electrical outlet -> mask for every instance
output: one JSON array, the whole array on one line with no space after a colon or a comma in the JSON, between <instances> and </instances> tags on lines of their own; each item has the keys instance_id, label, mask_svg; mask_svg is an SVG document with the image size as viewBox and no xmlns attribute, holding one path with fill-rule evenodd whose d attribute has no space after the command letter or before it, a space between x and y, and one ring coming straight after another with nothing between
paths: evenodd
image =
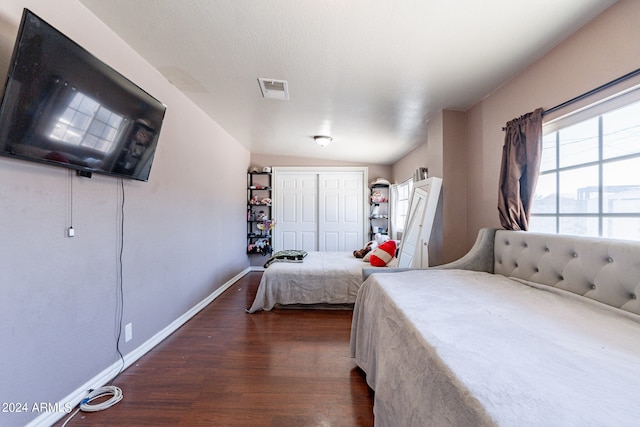
<instances>
[{"instance_id":1,"label":"electrical outlet","mask_svg":"<svg viewBox=\"0 0 640 427\"><path fill-rule=\"evenodd\" d=\"M132 338L132 323L129 323L125 325L125 342L127 342L131 340Z\"/></svg>"}]
</instances>

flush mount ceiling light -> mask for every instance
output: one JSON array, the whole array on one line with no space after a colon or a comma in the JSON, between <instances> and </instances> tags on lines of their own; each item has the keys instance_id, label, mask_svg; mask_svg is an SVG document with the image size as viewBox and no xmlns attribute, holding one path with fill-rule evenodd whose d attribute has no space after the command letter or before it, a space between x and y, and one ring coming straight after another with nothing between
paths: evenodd
<instances>
[{"instance_id":1,"label":"flush mount ceiling light","mask_svg":"<svg viewBox=\"0 0 640 427\"><path fill-rule=\"evenodd\" d=\"M313 137L315 141L319 146L324 147L328 145L332 142L332 138L328 136L322 136L318 135Z\"/></svg>"}]
</instances>

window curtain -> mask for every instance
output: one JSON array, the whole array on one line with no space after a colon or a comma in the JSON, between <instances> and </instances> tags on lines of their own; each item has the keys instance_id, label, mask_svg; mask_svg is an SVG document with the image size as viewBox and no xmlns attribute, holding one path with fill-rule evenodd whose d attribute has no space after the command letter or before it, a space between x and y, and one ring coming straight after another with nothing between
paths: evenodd
<instances>
[{"instance_id":1,"label":"window curtain","mask_svg":"<svg viewBox=\"0 0 640 427\"><path fill-rule=\"evenodd\" d=\"M508 122L505 128L505 140L503 148L499 187L498 211L502 228L509 230L528 230L530 211L539 171L542 147L542 119L543 111L540 107L533 112Z\"/></svg>"}]
</instances>

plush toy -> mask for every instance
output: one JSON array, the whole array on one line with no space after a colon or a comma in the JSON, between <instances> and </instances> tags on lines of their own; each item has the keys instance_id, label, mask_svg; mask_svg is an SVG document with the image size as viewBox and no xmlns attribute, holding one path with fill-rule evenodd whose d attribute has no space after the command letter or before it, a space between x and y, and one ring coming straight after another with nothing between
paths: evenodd
<instances>
[{"instance_id":1,"label":"plush toy","mask_svg":"<svg viewBox=\"0 0 640 427\"><path fill-rule=\"evenodd\" d=\"M272 249L269 240L265 238L260 238L262 239L258 239L255 243L255 250L263 255L266 255L272 252Z\"/></svg>"},{"instance_id":2,"label":"plush toy","mask_svg":"<svg viewBox=\"0 0 640 427\"><path fill-rule=\"evenodd\" d=\"M396 250L396 242L393 240L388 240L377 247L370 257L370 265L377 267L384 267L394 258Z\"/></svg>"},{"instance_id":3,"label":"plush toy","mask_svg":"<svg viewBox=\"0 0 640 427\"><path fill-rule=\"evenodd\" d=\"M375 203L385 202L386 200L384 196L381 192L376 190L376 191L373 192L371 196L371 200L374 204Z\"/></svg>"},{"instance_id":4,"label":"plush toy","mask_svg":"<svg viewBox=\"0 0 640 427\"><path fill-rule=\"evenodd\" d=\"M357 258L364 258L366 254L373 250L377 247L378 243L375 241L369 241L365 247L359 250L355 250L353 251L353 255Z\"/></svg>"}]
</instances>

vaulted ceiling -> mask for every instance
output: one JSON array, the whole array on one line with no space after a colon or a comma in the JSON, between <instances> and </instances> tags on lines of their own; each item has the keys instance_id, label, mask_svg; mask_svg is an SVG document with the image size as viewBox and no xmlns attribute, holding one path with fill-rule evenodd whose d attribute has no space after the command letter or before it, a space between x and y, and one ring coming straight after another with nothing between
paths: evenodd
<instances>
[{"instance_id":1,"label":"vaulted ceiling","mask_svg":"<svg viewBox=\"0 0 640 427\"><path fill-rule=\"evenodd\" d=\"M390 164L426 140L428 119L441 109L466 110L524 69L616 1L613 0L209 0L79 0L242 144L254 152L370 163ZM258 83L259 78L287 81L289 100L264 99ZM334 142L321 148L313 142L313 135L330 135Z\"/></svg>"}]
</instances>

